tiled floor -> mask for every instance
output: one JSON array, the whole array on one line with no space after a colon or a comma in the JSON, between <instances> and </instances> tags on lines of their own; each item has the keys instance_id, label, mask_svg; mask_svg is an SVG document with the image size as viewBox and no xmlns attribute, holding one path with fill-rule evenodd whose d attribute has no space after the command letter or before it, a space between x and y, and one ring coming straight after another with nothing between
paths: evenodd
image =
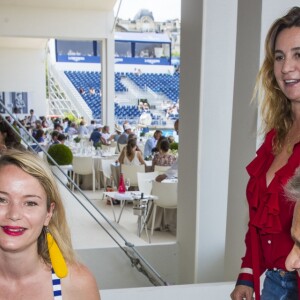
<instances>
[{"instance_id":1,"label":"tiled floor","mask_svg":"<svg viewBox=\"0 0 300 300\"><path fill-rule=\"evenodd\" d=\"M98 190L95 192L87 190L83 191L85 196L78 192L75 192L76 197L69 192L69 190L61 186L61 191L66 210L66 212L72 235L73 242L75 249L106 247L113 247L117 245L109 235L111 235L119 244L123 246L128 242L132 243L137 246L149 244L149 240L144 230L139 238L137 234L137 216L133 214L132 203L125 206L120 222L116 223L113 216L112 207L106 204L106 200L102 200L103 190ZM151 244L171 243L176 241L176 236L169 232L165 232L155 231L151 239ZM120 206L113 206L117 217L120 211ZM89 211L89 212L83 207L84 205ZM116 233L117 229L120 233ZM85 197L89 198L90 202Z\"/></svg>"}]
</instances>

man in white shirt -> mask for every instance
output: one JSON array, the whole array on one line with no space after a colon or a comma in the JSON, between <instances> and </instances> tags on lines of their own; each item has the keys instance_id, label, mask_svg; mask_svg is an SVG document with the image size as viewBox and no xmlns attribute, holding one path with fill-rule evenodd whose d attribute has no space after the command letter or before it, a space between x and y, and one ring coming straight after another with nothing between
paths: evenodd
<instances>
[{"instance_id":1,"label":"man in white shirt","mask_svg":"<svg viewBox=\"0 0 300 300\"><path fill-rule=\"evenodd\" d=\"M35 114L34 115L34 110L32 109L30 109L30 117L29 115L27 123L29 123L29 125L33 126L37 120L37 118Z\"/></svg>"},{"instance_id":2,"label":"man in white shirt","mask_svg":"<svg viewBox=\"0 0 300 300\"><path fill-rule=\"evenodd\" d=\"M89 133L90 134L94 131L96 124L95 120L91 120L90 125L87 126Z\"/></svg>"},{"instance_id":3,"label":"man in white shirt","mask_svg":"<svg viewBox=\"0 0 300 300\"><path fill-rule=\"evenodd\" d=\"M102 129L102 136L106 142L107 143L108 143L113 139L113 135L109 132L110 130L110 129L108 125L105 125Z\"/></svg>"},{"instance_id":4,"label":"man in white shirt","mask_svg":"<svg viewBox=\"0 0 300 300\"><path fill-rule=\"evenodd\" d=\"M86 136L90 133L89 132L86 126L84 121L83 120L81 121L80 122L78 130L78 134L81 136Z\"/></svg>"},{"instance_id":5,"label":"man in white shirt","mask_svg":"<svg viewBox=\"0 0 300 300\"><path fill-rule=\"evenodd\" d=\"M120 136L117 142L118 144L118 150L121 151L122 145L126 145L128 140L128 136L131 132L132 134L132 129L130 125L126 123L126 124L123 125L124 129L124 131Z\"/></svg>"}]
</instances>

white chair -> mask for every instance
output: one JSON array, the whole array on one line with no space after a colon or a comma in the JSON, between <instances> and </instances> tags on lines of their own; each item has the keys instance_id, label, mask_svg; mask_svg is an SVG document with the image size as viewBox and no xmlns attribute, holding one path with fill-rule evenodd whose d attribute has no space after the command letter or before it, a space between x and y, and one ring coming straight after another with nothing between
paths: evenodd
<instances>
[{"instance_id":1,"label":"white chair","mask_svg":"<svg viewBox=\"0 0 300 300\"><path fill-rule=\"evenodd\" d=\"M158 175L163 174L169 169L170 169L170 166L161 166L155 165L154 167L154 171L156 171L160 174Z\"/></svg>"},{"instance_id":2,"label":"white chair","mask_svg":"<svg viewBox=\"0 0 300 300\"><path fill-rule=\"evenodd\" d=\"M177 191L177 182L172 182L168 183L153 181L152 186L152 190L151 194L155 197L153 201L152 223L151 230L151 235L153 235L155 220L157 207L161 207L164 209L168 208L169 209L173 209L177 208L177 198L178 200Z\"/></svg>"},{"instance_id":3,"label":"white chair","mask_svg":"<svg viewBox=\"0 0 300 300\"><path fill-rule=\"evenodd\" d=\"M92 157L88 156L74 156L72 166L73 164L73 181L76 182L78 186L79 184L79 175L88 175L92 174L92 180L93 192L95 192L95 184L96 180L95 175L94 161ZM75 181L75 177L78 180L76 181Z\"/></svg>"},{"instance_id":4,"label":"white chair","mask_svg":"<svg viewBox=\"0 0 300 300\"><path fill-rule=\"evenodd\" d=\"M111 164L115 163L115 160L111 159L102 159L101 162L102 169L104 180L104 187L106 190L107 184L108 179L110 181L110 185L113 186L112 173L111 168Z\"/></svg>"},{"instance_id":5,"label":"white chair","mask_svg":"<svg viewBox=\"0 0 300 300\"><path fill-rule=\"evenodd\" d=\"M148 172L142 173L138 172L137 175L138 183L138 187L140 192L144 193L144 195L150 195L152 190L152 184L155 179L159 174L158 172Z\"/></svg>"},{"instance_id":6,"label":"white chair","mask_svg":"<svg viewBox=\"0 0 300 300\"><path fill-rule=\"evenodd\" d=\"M130 181L130 186L133 187L138 187L137 173L139 172L144 173L145 171L145 165L130 165L122 164L121 167L121 172L123 173L124 179L124 181L127 177Z\"/></svg>"}]
</instances>

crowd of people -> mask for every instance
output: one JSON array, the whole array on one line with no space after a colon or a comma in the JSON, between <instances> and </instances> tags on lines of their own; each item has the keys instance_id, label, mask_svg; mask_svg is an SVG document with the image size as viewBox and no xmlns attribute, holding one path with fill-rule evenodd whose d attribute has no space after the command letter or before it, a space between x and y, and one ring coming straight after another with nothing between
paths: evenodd
<instances>
[{"instance_id":1,"label":"crowd of people","mask_svg":"<svg viewBox=\"0 0 300 300\"><path fill-rule=\"evenodd\" d=\"M142 164L146 165L145 160L152 160L152 166L151 170L154 171L155 165L162 166L170 166L176 162L177 158L170 150L170 143L169 138L162 135L163 134L161 130L155 130L152 136L148 138L145 142L143 146L143 150L140 149L138 143L138 136L132 131L132 127L126 121L123 125L124 131L120 136L118 140L118 147L120 154L117 162L122 164L133 165L138 165ZM174 125L177 133L178 131L178 120L176 120Z\"/></svg>"},{"instance_id":2,"label":"crowd of people","mask_svg":"<svg viewBox=\"0 0 300 300\"><path fill-rule=\"evenodd\" d=\"M88 126L83 118L79 120L75 121L68 118L61 118L57 117L52 119L48 119L45 117L37 117L33 109L31 109L29 115L21 119L19 118L18 114L13 114L14 119L7 115L0 115L0 150L6 148L27 148L29 143L33 151L40 152L42 145L46 149L53 144L64 143L67 139L71 141L76 137L83 137L87 138L92 142L94 146L99 142L104 145L109 145L112 141L116 141L123 131L116 124L114 133L110 133L110 129L108 125L97 124L93 119Z\"/></svg>"},{"instance_id":3,"label":"crowd of people","mask_svg":"<svg viewBox=\"0 0 300 300\"><path fill-rule=\"evenodd\" d=\"M31 109L30 114L22 119L18 119L18 115L14 115L18 122L9 116L0 116L0 149L13 148L23 149L28 147L35 152L41 152L42 148L46 150L53 145L58 144L64 144L66 140L73 141L74 139L84 137L90 141L95 148L104 145L111 145L111 143L115 143L117 147L117 152L120 152L119 162L123 163L124 161L129 164L145 164L145 160L151 160L155 157L153 165L162 165L166 166L171 165L177 159L170 151L170 145L174 140L172 136L164 137L161 130L155 130L153 136L146 140L144 145L141 145L141 141L128 121L124 121L123 126L115 125L113 134L110 131L110 126L99 124L95 120L91 120L89 125L83 118L76 121L68 119L68 117L62 118L47 119L46 117L37 117L33 109ZM158 141L164 139L160 147ZM13 130L9 124L13 126Z\"/></svg>"}]
</instances>

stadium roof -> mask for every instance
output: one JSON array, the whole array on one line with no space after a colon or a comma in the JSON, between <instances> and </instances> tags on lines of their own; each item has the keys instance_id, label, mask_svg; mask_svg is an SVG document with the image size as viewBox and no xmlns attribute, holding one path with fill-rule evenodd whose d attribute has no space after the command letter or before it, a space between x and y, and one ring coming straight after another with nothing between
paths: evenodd
<instances>
[{"instance_id":1,"label":"stadium roof","mask_svg":"<svg viewBox=\"0 0 300 300\"><path fill-rule=\"evenodd\" d=\"M67 9L71 8L75 10L94 10L106 12L107 11L112 11L117 1L118 0L0 0L0 6L12 8L17 7L31 8L54 9ZM9 36L11 35L5 33L3 36L0 36L0 47L5 48L45 48L46 42L47 44L47 39L43 38L17 37Z\"/></svg>"},{"instance_id":2,"label":"stadium roof","mask_svg":"<svg viewBox=\"0 0 300 300\"><path fill-rule=\"evenodd\" d=\"M109 11L113 10L116 0L60 0L6 0L1 0L1 5L18 6L32 7L51 8L62 8L85 9L93 9L105 11Z\"/></svg>"},{"instance_id":3,"label":"stadium roof","mask_svg":"<svg viewBox=\"0 0 300 300\"><path fill-rule=\"evenodd\" d=\"M147 42L151 41L152 42L157 42L166 43L170 42L170 39L167 34L157 33L147 33L125 32L115 32L115 40L118 41L132 41Z\"/></svg>"}]
</instances>

